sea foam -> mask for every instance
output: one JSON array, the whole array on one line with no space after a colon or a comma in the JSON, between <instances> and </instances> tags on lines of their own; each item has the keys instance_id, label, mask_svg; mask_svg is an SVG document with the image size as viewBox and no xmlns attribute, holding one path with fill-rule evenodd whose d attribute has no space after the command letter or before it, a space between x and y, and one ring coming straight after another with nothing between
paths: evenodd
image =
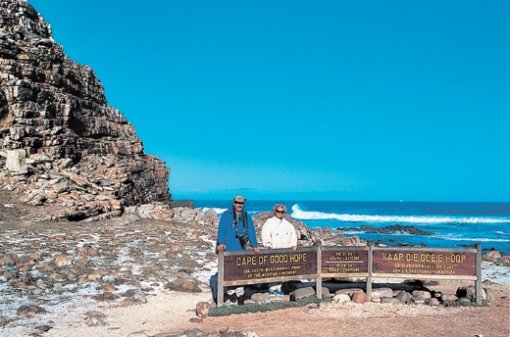
<instances>
[{"instance_id":1,"label":"sea foam","mask_svg":"<svg viewBox=\"0 0 510 337\"><path fill-rule=\"evenodd\" d=\"M217 214L219 215L225 212L226 210L227 212L227 208L213 208L203 207L201 210L204 212L206 212L210 210L212 210Z\"/></svg>"},{"instance_id":2,"label":"sea foam","mask_svg":"<svg viewBox=\"0 0 510 337\"><path fill-rule=\"evenodd\" d=\"M492 238L483 237L481 239L480 237L476 238L462 237L454 236L451 234L447 235L438 235L434 237L445 240L454 241L463 241L484 242L506 242L510 243L510 240L506 239Z\"/></svg>"},{"instance_id":3,"label":"sea foam","mask_svg":"<svg viewBox=\"0 0 510 337\"><path fill-rule=\"evenodd\" d=\"M406 216L396 215L374 215L354 214L328 213L313 211L306 211L301 209L297 203L292 206L292 217L303 220L323 220L334 219L347 222L366 222L413 223L426 224L449 223L467 223L471 224L478 223L485 223L489 224L494 223L510 223L510 218L480 217L466 217L444 216L424 216L410 215Z\"/></svg>"}]
</instances>

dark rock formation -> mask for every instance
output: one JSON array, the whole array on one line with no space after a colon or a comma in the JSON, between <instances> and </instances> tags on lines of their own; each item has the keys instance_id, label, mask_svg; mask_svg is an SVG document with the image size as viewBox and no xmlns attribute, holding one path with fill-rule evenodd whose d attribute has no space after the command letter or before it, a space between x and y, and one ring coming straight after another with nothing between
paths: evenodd
<instances>
[{"instance_id":1,"label":"dark rock formation","mask_svg":"<svg viewBox=\"0 0 510 337\"><path fill-rule=\"evenodd\" d=\"M119 215L125 206L172 200L168 188L169 171L163 162L156 158L145 154L141 140L136 137L134 129L119 111L108 105L102 85L89 67L80 65L68 59L61 46L54 41L49 27L32 7L25 0L0 0L0 189L14 191L24 203L47 206L49 218L65 218L76 220L99 215Z\"/></svg>"},{"instance_id":2,"label":"dark rock formation","mask_svg":"<svg viewBox=\"0 0 510 337\"><path fill-rule=\"evenodd\" d=\"M426 236L431 235L434 233L423 230L417 228L412 226L395 225L389 226L379 227L375 227L368 225L363 225L359 227L343 227L337 228L337 230L346 231L360 231L368 233L381 234L386 234L399 233L415 235L424 235Z\"/></svg>"}]
</instances>

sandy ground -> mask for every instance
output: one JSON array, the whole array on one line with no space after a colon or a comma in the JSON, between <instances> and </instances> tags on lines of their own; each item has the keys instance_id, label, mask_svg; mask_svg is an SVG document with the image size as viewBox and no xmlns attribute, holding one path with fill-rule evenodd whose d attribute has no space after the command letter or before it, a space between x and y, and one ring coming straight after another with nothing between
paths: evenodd
<instances>
[{"instance_id":1,"label":"sandy ground","mask_svg":"<svg viewBox=\"0 0 510 337\"><path fill-rule=\"evenodd\" d=\"M232 316L221 318L208 318L204 324L205 330L214 331L226 326L232 329L241 329L254 331L261 336L320 336L324 337L343 336L370 337L377 336L385 337L402 336L448 336L452 337L471 336L482 336L506 337L510 336L510 286L486 285L494 298L490 307L476 308L471 307L457 308L433 307L422 305L402 305L369 303L361 305L351 303L342 305L327 305L316 308L306 308L288 309L275 312ZM445 288L456 289L457 284L453 282L444 282L450 284Z\"/></svg>"},{"instance_id":2,"label":"sandy ground","mask_svg":"<svg viewBox=\"0 0 510 337\"><path fill-rule=\"evenodd\" d=\"M463 337L467 336L504 337L510 336L510 287L491 283L484 283L483 287L487 289L492 301L489 307L433 307L425 305L381 304L373 303L361 304L325 304L260 313L237 314L219 317L209 317L200 322L196 322L195 307L199 301L210 301L210 292L192 294L164 291L152 296L146 304L109 308L104 304L81 309L82 314L87 310L97 310L106 314L107 327L89 327L84 323L83 316L76 312L61 313L65 326L55 322L54 328L42 335L56 337L115 336L124 337L135 332L143 331L145 336L164 335L195 328L210 333L216 333L227 328L254 332L260 337L293 336L350 336L365 337L379 336L383 337L404 336L438 336ZM465 285L454 281L442 281L440 285L433 288L447 292L455 292L458 286ZM49 319L41 315L41 322Z\"/></svg>"},{"instance_id":3,"label":"sandy ground","mask_svg":"<svg viewBox=\"0 0 510 337\"><path fill-rule=\"evenodd\" d=\"M42 336L67 337L77 337L94 336L98 337L109 336L126 336L134 332L143 331L150 336L162 331L179 331L200 326L201 324L191 323L190 319L196 317L195 312L196 303L210 300L210 293L203 293L195 294L166 291L167 292L160 292L155 296L149 298L146 304L133 305L125 307L109 307L105 304L91 306L85 309L79 309L82 314L70 313L63 313L71 317L67 322L68 326L59 326L58 321L55 327ZM86 325L83 319L83 313L89 310L96 310L105 314L108 325L97 327L90 327Z\"/></svg>"}]
</instances>

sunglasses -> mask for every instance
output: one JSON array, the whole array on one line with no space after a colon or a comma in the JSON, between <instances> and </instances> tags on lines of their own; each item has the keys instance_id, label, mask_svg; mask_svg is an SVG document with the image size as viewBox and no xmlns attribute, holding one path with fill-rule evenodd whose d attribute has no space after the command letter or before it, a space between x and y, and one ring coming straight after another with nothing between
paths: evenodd
<instances>
[{"instance_id":1,"label":"sunglasses","mask_svg":"<svg viewBox=\"0 0 510 337\"><path fill-rule=\"evenodd\" d=\"M276 213L285 213L285 211L281 210L275 210Z\"/></svg>"},{"instance_id":2,"label":"sunglasses","mask_svg":"<svg viewBox=\"0 0 510 337\"><path fill-rule=\"evenodd\" d=\"M234 202L234 204L240 205L244 205L244 203L238 202Z\"/></svg>"}]
</instances>

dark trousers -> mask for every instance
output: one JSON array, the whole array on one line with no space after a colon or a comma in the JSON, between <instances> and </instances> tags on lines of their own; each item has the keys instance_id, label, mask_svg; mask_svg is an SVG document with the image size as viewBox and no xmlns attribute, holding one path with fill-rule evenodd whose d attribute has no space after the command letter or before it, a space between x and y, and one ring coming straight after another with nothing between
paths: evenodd
<instances>
[{"instance_id":1,"label":"dark trousers","mask_svg":"<svg viewBox=\"0 0 510 337\"><path fill-rule=\"evenodd\" d=\"M211 290L213 299L215 303L217 303L218 289L218 273L216 273L210 277L210 281L209 283ZM227 290L225 286L224 289L224 295L226 295Z\"/></svg>"}]
</instances>

